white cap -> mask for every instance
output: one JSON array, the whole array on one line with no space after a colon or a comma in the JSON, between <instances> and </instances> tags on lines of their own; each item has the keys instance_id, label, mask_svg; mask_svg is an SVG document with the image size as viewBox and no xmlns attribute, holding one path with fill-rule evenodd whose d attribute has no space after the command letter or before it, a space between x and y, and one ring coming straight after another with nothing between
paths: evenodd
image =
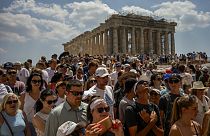
<instances>
[{"instance_id":1,"label":"white cap","mask_svg":"<svg viewBox=\"0 0 210 136\"><path fill-rule=\"evenodd\" d=\"M103 67L100 67L96 69L95 75L99 77L104 77L110 75L107 69Z\"/></svg>"},{"instance_id":2,"label":"white cap","mask_svg":"<svg viewBox=\"0 0 210 136\"><path fill-rule=\"evenodd\" d=\"M86 123L84 122L80 122L76 124L77 123L70 121L66 121L68 122L63 123L58 129L56 136L66 136L72 133L77 129L75 128L82 128L86 126Z\"/></svg>"}]
</instances>

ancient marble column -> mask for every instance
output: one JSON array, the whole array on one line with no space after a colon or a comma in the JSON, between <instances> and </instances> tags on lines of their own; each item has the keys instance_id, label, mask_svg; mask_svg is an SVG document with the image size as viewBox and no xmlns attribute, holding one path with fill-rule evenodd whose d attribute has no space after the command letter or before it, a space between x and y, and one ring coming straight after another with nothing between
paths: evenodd
<instances>
[{"instance_id":1,"label":"ancient marble column","mask_svg":"<svg viewBox=\"0 0 210 136\"><path fill-rule=\"evenodd\" d=\"M100 55L104 54L104 48L103 50L104 44L102 43L104 43L103 39L104 41L103 34L103 30L100 34L100 39L99 52Z\"/></svg>"},{"instance_id":2,"label":"ancient marble column","mask_svg":"<svg viewBox=\"0 0 210 136\"><path fill-rule=\"evenodd\" d=\"M108 50L108 55L111 55L113 53L113 49L111 48L113 48L112 43L113 45L113 31L111 27L109 30L108 41L108 45L107 52Z\"/></svg>"},{"instance_id":3,"label":"ancient marble column","mask_svg":"<svg viewBox=\"0 0 210 136\"><path fill-rule=\"evenodd\" d=\"M106 54L108 54L108 49L107 51L108 47L108 33L107 28L104 33L104 54L108 55Z\"/></svg>"},{"instance_id":4,"label":"ancient marble column","mask_svg":"<svg viewBox=\"0 0 210 136\"><path fill-rule=\"evenodd\" d=\"M152 33L152 29L149 29L149 53L152 55L154 51L153 48L153 40Z\"/></svg>"},{"instance_id":5,"label":"ancient marble column","mask_svg":"<svg viewBox=\"0 0 210 136\"><path fill-rule=\"evenodd\" d=\"M144 29L142 27L140 30L140 53L143 54L144 54Z\"/></svg>"},{"instance_id":6,"label":"ancient marble column","mask_svg":"<svg viewBox=\"0 0 210 136\"><path fill-rule=\"evenodd\" d=\"M123 27L122 30L122 53L126 53L127 52L126 49L127 51L126 46L126 30L125 29L127 28Z\"/></svg>"},{"instance_id":7,"label":"ancient marble column","mask_svg":"<svg viewBox=\"0 0 210 136\"><path fill-rule=\"evenodd\" d=\"M135 55L136 54L136 50L135 39L135 27L132 27L131 40L131 54Z\"/></svg>"},{"instance_id":8,"label":"ancient marble column","mask_svg":"<svg viewBox=\"0 0 210 136\"><path fill-rule=\"evenodd\" d=\"M92 45L92 55L95 55L95 47L96 49L95 44L95 34L94 36L93 34L91 43Z\"/></svg>"},{"instance_id":9,"label":"ancient marble column","mask_svg":"<svg viewBox=\"0 0 210 136\"><path fill-rule=\"evenodd\" d=\"M174 32L171 32L171 54L174 55L175 55L175 43L174 36Z\"/></svg>"},{"instance_id":10,"label":"ancient marble column","mask_svg":"<svg viewBox=\"0 0 210 136\"><path fill-rule=\"evenodd\" d=\"M114 54L118 54L118 32L117 28L114 27L113 30L113 52Z\"/></svg>"},{"instance_id":11,"label":"ancient marble column","mask_svg":"<svg viewBox=\"0 0 210 136\"><path fill-rule=\"evenodd\" d=\"M95 48L96 46L95 50L97 55L99 55L100 46L99 41L99 33L97 33L96 36L96 44Z\"/></svg>"},{"instance_id":12,"label":"ancient marble column","mask_svg":"<svg viewBox=\"0 0 210 136\"><path fill-rule=\"evenodd\" d=\"M169 53L169 49L168 36L168 32L166 30L164 40L164 51L165 55L168 55Z\"/></svg>"},{"instance_id":13,"label":"ancient marble column","mask_svg":"<svg viewBox=\"0 0 210 136\"><path fill-rule=\"evenodd\" d=\"M156 34L157 38L157 42L156 40L157 46L157 55L161 55L161 41L160 37L161 39L160 35L160 31L158 29Z\"/></svg>"}]
</instances>

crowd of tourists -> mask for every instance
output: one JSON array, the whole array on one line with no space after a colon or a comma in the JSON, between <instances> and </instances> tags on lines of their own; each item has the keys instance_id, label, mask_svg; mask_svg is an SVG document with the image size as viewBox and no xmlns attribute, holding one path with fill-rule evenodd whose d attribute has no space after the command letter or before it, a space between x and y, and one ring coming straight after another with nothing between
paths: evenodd
<instances>
[{"instance_id":1,"label":"crowd of tourists","mask_svg":"<svg viewBox=\"0 0 210 136\"><path fill-rule=\"evenodd\" d=\"M206 65L202 65L207 62L207 54L200 52L195 52L184 55L167 56L151 57L147 55L131 56L127 55L107 56L98 55L93 57L87 54L84 56L74 56L65 51L58 57L55 53L48 60L45 56L41 56L39 61L33 67L31 58L24 63L18 62L7 62L0 66L0 135L3 136L100 136L164 136L190 136L194 135L201 136L210 136L210 131L210 68ZM156 64L169 64L166 66ZM184 62L183 58L188 58Z\"/></svg>"}]
</instances>

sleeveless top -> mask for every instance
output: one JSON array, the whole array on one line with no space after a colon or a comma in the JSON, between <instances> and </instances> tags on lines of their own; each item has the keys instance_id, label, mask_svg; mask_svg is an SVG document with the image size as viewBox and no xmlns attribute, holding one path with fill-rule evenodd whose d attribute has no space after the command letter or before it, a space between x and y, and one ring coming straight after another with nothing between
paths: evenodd
<instances>
[{"instance_id":1,"label":"sleeveless top","mask_svg":"<svg viewBox=\"0 0 210 136\"><path fill-rule=\"evenodd\" d=\"M25 93L24 105L23 110L26 114L27 118L29 122L32 122L32 119L35 113L34 106L36 102L29 94L30 93Z\"/></svg>"},{"instance_id":2,"label":"sleeveless top","mask_svg":"<svg viewBox=\"0 0 210 136\"><path fill-rule=\"evenodd\" d=\"M38 111L35 115L40 117L44 122L45 124L46 122L46 121L49 116L49 114L45 114L39 111L39 113ZM38 136L44 136L44 133L39 130L40 129L35 128L37 135Z\"/></svg>"},{"instance_id":3,"label":"sleeveless top","mask_svg":"<svg viewBox=\"0 0 210 136\"><path fill-rule=\"evenodd\" d=\"M3 116L4 116L11 128L14 135L15 136L25 136L24 132L26 125L24 119L24 117L21 110L18 110L17 114L15 116L11 116L6 113L7 112L2 111ZM10 131L8 126L7 125L5 121L4 122L0 128L0 135L3 136L10 136L12 135Z\"/></svg>"}]
</instances>

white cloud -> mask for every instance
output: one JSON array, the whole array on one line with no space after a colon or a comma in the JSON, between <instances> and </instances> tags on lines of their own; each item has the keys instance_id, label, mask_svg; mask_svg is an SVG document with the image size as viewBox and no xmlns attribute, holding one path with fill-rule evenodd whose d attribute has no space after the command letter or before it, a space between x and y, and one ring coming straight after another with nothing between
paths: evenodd
<instances>
[{"instance_id":1,"label":"white cloud","mask_svg":"<svg viewBox=\"0 0 210 136\"><path fill-rule=\"evenodd\" d=\"M104 20L108 18L111 14L116 13L116 11L112 9L106 4L104 4L100 1L91 1L87 2L83 2L79 3L80 2L75 2L65 5L65 8L69 9L72 11L69 15L69 20L72 20L75 26L76 26L83 29L91 29L99 25L99 23L104 22Z\"/></svg>"},{"instance_id":2,"label":"white cloud","mask_svg":"<svg viewBox=\"0 0 210 136\"><path fill-rule=\"evenodd\" d=\"M132 6L125 6L123 7L122 8L122 12L129 13L133 13L139 15L149 16L153 15L153 12L140 7Z\"/></svg>"},{"instance_id":3,"label":"white cloud","mask_svg":"<svg viewBox=\"0 0 210 136\"><path fill-rule=\"evenodd\" d=\"M47 18L61 22L63 22L65 21L65 17L68 15L68 11L60 6L61 5L52 4L54 3L50 4L37 3L33 0L29 0L27 1L23 0L19 0L17 1L13 1L10 7L6 8L4 8L4 11L9 12L15 13L28 14L33 13L35 17L36 15L38 19L39 18Z\"/></svg>"},{"instance_id":4,"label":"white cloud","mask_svg":"<svg viewBox=\"0 0 210 136\"><path fill-rule=\"evenodd\" d=\"M0 49L0 54L8 53L7 52L5 49L1 48Z\"/></svg>"},{"instance_id":5,"label":"white cloud","mask_svg":"<svg viewBox=\"0 0 210 136\"><path fill-rule=\"evenodd\" d=\"M196 11L196 5L194 4L190 1L185 1L183 2L179 1L176 1L172 2L167 2L157 5L156 5L152 7L157 9L154 12L155 15L163 16L165 18L176 21L178 24L177 30L180 31L187 31L191 30L196 27L206 27L210 25L210 12L208 12Z\"/></svg>"},{"instance_id":6,"label":"white cloud","mask_svg":"<svg viewBox=\"0 0 210 136\"><path fill-rule=\"evenodd\" d=\"M23 43L27 41L27 39L23 36L22 36L17 33L8 32L4 31L0 31L0 41L3 42L18 43Z\"/></svg>"}]
</instances>

